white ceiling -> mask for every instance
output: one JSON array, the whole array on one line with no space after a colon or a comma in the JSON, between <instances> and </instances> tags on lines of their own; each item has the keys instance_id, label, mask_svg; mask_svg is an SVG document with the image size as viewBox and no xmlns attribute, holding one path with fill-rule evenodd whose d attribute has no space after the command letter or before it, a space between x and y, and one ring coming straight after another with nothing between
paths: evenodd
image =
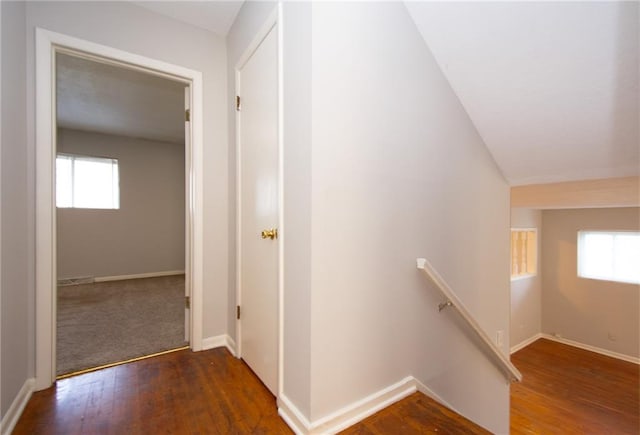
<instances>
[{"instance_id":1,"label":"white ceiling","mask_svg":"<svg viewBox=\"0 0 640 435\"><path fill-rule=\"evenodd\" d=\"M226 36L244 0L218 1L198 1L183 0L179 1L138 1L133 3L155 12L218 34L222 36Z\"/></svg>"},{"instance_id":2,"label":"white ceiling","mask_svg":"<svg viewBox=\"0 0 640 435\"><path fill-rule=\"evenodd\" d=\"M471 3L407 2L407 7L425 40L506 178L512 185L637 175L640 169L638 66L639 62L638 29L640 15L637 2L477 2Z\"/></svg>"},{"instance_id":3,"label":"white ceiling","mask_svg":"<svg viewBox=\"0 0 640 435\"><path fill-rule=\"evenodd\" d=\"M405 2L418 28L507 180L513 185L628 176L640 174L639 103L639 3L633 2ZM183 139L182 106L182 84L130 71L61 56L59 75L59 123L63 126L178 142ZM243 1L173 2L134 2L140 6L225 36Z\"/></svg>"},{"instance_id":4,"label":"white ceiling","mask_svg":"<svg viewBox=\"0 0 640 435\"><path fill-rule=\"evenodd\" d=\"M57 126L83 130L178 143L184 143L184 92L185 84L149 74L62 54L57 55Z\"/></svg>"},{"instance_id":5,"label":"white ceiling","mask_svg":"<svg viewBox=\"0 0 640 435\"><path fill-rule=\"evenodd\" d=\"M58 125L62 127L179 143L184 143L184 84L128 69L120 68L65 55L59 55L57 65L57 105ZM227 1L138 1L133 3L149 10L221 35L226 36L244 0Z\"/></svg>"}]
</instances>

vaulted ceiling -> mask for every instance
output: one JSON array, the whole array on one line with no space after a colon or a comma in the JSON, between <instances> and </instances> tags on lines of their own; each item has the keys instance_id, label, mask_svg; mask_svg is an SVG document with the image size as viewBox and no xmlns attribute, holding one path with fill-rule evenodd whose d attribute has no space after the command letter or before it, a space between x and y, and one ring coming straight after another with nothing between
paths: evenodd
<instances>
[{"instance_id":1,"label":"vaulted ceiling","mask_svg":"<svg viewBox=\"0 0 640 435\"><path fill-rule=\"evenodd\" d=\"M586 2L406 2L407 8L421 34L509 183L515 185L640 175L639 103L639 34L640 10L638 2ZM120 134L146 136L152 130L158 139L174 141L182 136L182 105L174 102L175 120L168 121L168 113L161 114L159 97L182 101L181 85L174 83L165 88L161 88L162 79L136 76L133 72L114 71L103 65L87 65L74 58L61 63L59 113L63 125L106 130L108 126L93 125L88 104L90 94L102 106L98 107L101 121L130 123ZM222 35L227 34L243 1L173 2L134 2L140 6ZM120 96L130 107L118 115L116 82L129 83ZM137 118L147 119L146 131L126 131L136 128L129 122ZM108 84L108 90L91 89L102 79ZM138 103L134 103L135 88L142 92ZM155 89L160 93L154 98L149 92Z\"/></svg>"},{"instance_id":2,"label":"vaulted ceiling","mask_svg":"<svg viewBox=\"0 0 640 435\"><path fill-rule=\"evenodd\" d=\"M407 7L423 37L508 181L513 185L638 175L640 168L638 65L639 61L638 2L406 2Z\"/></svg>"}]
</instances>

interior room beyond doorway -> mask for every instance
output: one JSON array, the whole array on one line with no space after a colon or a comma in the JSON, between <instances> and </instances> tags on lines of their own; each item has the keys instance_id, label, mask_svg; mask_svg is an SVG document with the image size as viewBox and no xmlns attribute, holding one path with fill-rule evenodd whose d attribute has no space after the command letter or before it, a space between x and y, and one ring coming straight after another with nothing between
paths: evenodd
<instances>
[{"instance_id":1,"label":"interior room beyond doorway","mask_svg":"<svg viewBox=\"0 0 640 435\"><path fill-rule=\"evenodd\" d=\"M188 344L188 314L185 310L185 288L189 281L185 273L186 204L185 173L185 83L120 66L58 52L56 59L57 142L56 146L57 316L57 376L183 347Z\"/></svg>"}]
</instances>

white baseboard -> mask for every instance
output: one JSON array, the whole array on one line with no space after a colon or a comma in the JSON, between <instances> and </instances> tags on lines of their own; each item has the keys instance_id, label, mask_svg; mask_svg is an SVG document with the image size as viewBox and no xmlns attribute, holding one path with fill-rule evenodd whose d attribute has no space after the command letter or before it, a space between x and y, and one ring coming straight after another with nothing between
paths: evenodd
<instances>
[{"instance_id":1,"label":"white baseboard","mask_svg":"<svg viewBox=\"0 0 640 435\"><path fill-rule=\"evenodd\" d=\"M226 343L225 345L231 354L235 357L237 356L236 349L236 344L234 340L230 336L226 335Z\"/></svg>"},{"instance_id":2,"label":"white baseboard","mask_svg":"<svg viewBox=\"0 0 640 435\"><path fill-rule=\"evenodd\" d=\"M95 282L94 278L92 277L76 277L72 278L62 278L57 280L57 286L69 286L85 284L91 284Z\"/></svg>"},{"instance_id":3,"label":"white baseboard","mask_svg":"<svg viewBox=\"0 0 640 435\"><path fill-rule=\"evenodd\" d=\"M283 393L277 400L278 409L278 413L296 435L305 435L310 433L311 423Z\"/></svg>"},{"instance_id":4,"label":"white baseboard","mask_svg":"<svg viewBox=\"0 0 640 435\"><path fill-rule=\"evenodd\" d=\"M561 337L559 337L549 334L543 333L539 333L535 335L512 347L511 346L510 353L512 354L520 350L541 338L544 338L553 341L589 351L636 364L640 364L640 358L631 356L600 348Z\"/></svg>"},{"instance_id":5,"label":"white baseboard","mask_svg":"<svg viewBox=\"0 0 640 435\"><path fill-rule=\"evenodd\" d=\"M624 361L629 362L640 365L640 358L627 355L600 348L564 338L542 333L540 337L547 339L571 346L597 353Z\"/></svg>"},{"instance_id":6,"label":"white baseboard","mask_svg":"<svg viewBox=\"0 0 640 435\"><path fill-rule=\"evenodd\" d=\"M28 378L25 382L7 411L0 423L0 435L7 435L11 434L34 390L35 384L35 378Z\"/></svg>"},{"instance_id":7,"label":"white baseboard","mask_svg":"<svg viewBox=\"0 0 640 435\"><path fill-rule=\"evenodd\" d=\"M226 347L233 356L236 356L236 345L234 340L230 336L226 334L204 338L202 341L202 350L206 350L221 347Z\"/></svg>"},{"instance_id":8,"label":"white baseboard","mask_svg":"<svg viewBox=\"0 0 640 435\"><path fill-rule=\"evenodd\" d=\"M166 276L181 275L185 274L185 270L176 270L172 271L153 272L136 274L113 276L95 277L93 282L103 282L125 280L146 278L161 277Z\"/></svg>"},{"instance_id":9,"label":"white baseboard","mask_svg":"<svg viewBox=\"0 0 640 435\"><path fill-rule=\"evenodd\" d=\"M543 337L543 333L538 333L533 336L515 345L510 348L510 354L512 354L520 350L534 342L539 339Z\"/></svg>"},{"instance_id":10,"label":"white baseboard","mask_svg":"<svg viewBox=\"0 0 640 435\"><path fill-rule=\"evenodd\" d=\"M282 395L278 400L278 413L296 434L334 434L341 431L379 411L417 391L415 379L410 376L390 386L368 396L314 422L310 422L291 402L286 396Z\"/></svg>"}]
</instances>

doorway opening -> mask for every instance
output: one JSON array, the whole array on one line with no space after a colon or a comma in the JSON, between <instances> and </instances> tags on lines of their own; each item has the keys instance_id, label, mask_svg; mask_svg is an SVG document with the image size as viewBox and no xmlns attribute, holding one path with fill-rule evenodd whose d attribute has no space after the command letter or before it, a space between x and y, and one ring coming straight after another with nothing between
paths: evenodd
<instances>
[{"instance_id":1,"label":"doorway opening","mask_svg":"<svg viewBox=\"0 0 640 435\"><path fill-rule=\"evenodd\" d=\"M186 309L183 324L184 337L192 350L202 350L203 208L202 202L203 174L202 74L197 71L61 34L36 28L36 267L36 390L48 388L56 378L56 333L58 325L57 316L58 252L65 247L58 243L58 231L56 183L58 152L69 144L73 147L86 141L88 133L71 124L57 133L56 63L64 56L120 69L127 73L135 72L177 83L184 91L183 95L185 104L180 111L186 116L183 120L184 147L182 151L184 182L184 198L180 213L184 222L184 230L179 237L182 241L183 270L164 270L172 274L183 271L185 293L182 297L182 309ZM111 174L121 175L120 160L112 157L109 164L101 152L85 154L68 149L66 155L76 155L81 167L86 156L111 168ZM110 280L123 278L148 279L144 274L164 271L143 272L127 271L122 273L112 269L104 283L115 282ZM160 251L154 237L146 237L143 243ZM95 250L106 249L104 240L94 244L90 247ZM73 273L71 277L63 276L59 278L84 278ZM101 342L102 336L94 336L94 341ZM90 275L96 282L97 272ZM146 224L153 227L153 220ZM103 112L101 118L109 118ZM120 256L128 254L121 250ZM72 173L71 178L80 175ZM118 196L118 201L126 199Z\"/></svg>"},{"instance_id":2,"label":"doorway opening","mask_svg":"<svg viewBox=\"0 0 640 435\"><path fill-rule=\"evenodd\" d=\"M188 346L189 318L185 289L188 278L185 273L186 205L186 186L185 93L189 86L182 82L64 52L55 54L56 74L56 155L55 176L57 304L56 373L58 378Z\"/></svg>"}]
</instances>

